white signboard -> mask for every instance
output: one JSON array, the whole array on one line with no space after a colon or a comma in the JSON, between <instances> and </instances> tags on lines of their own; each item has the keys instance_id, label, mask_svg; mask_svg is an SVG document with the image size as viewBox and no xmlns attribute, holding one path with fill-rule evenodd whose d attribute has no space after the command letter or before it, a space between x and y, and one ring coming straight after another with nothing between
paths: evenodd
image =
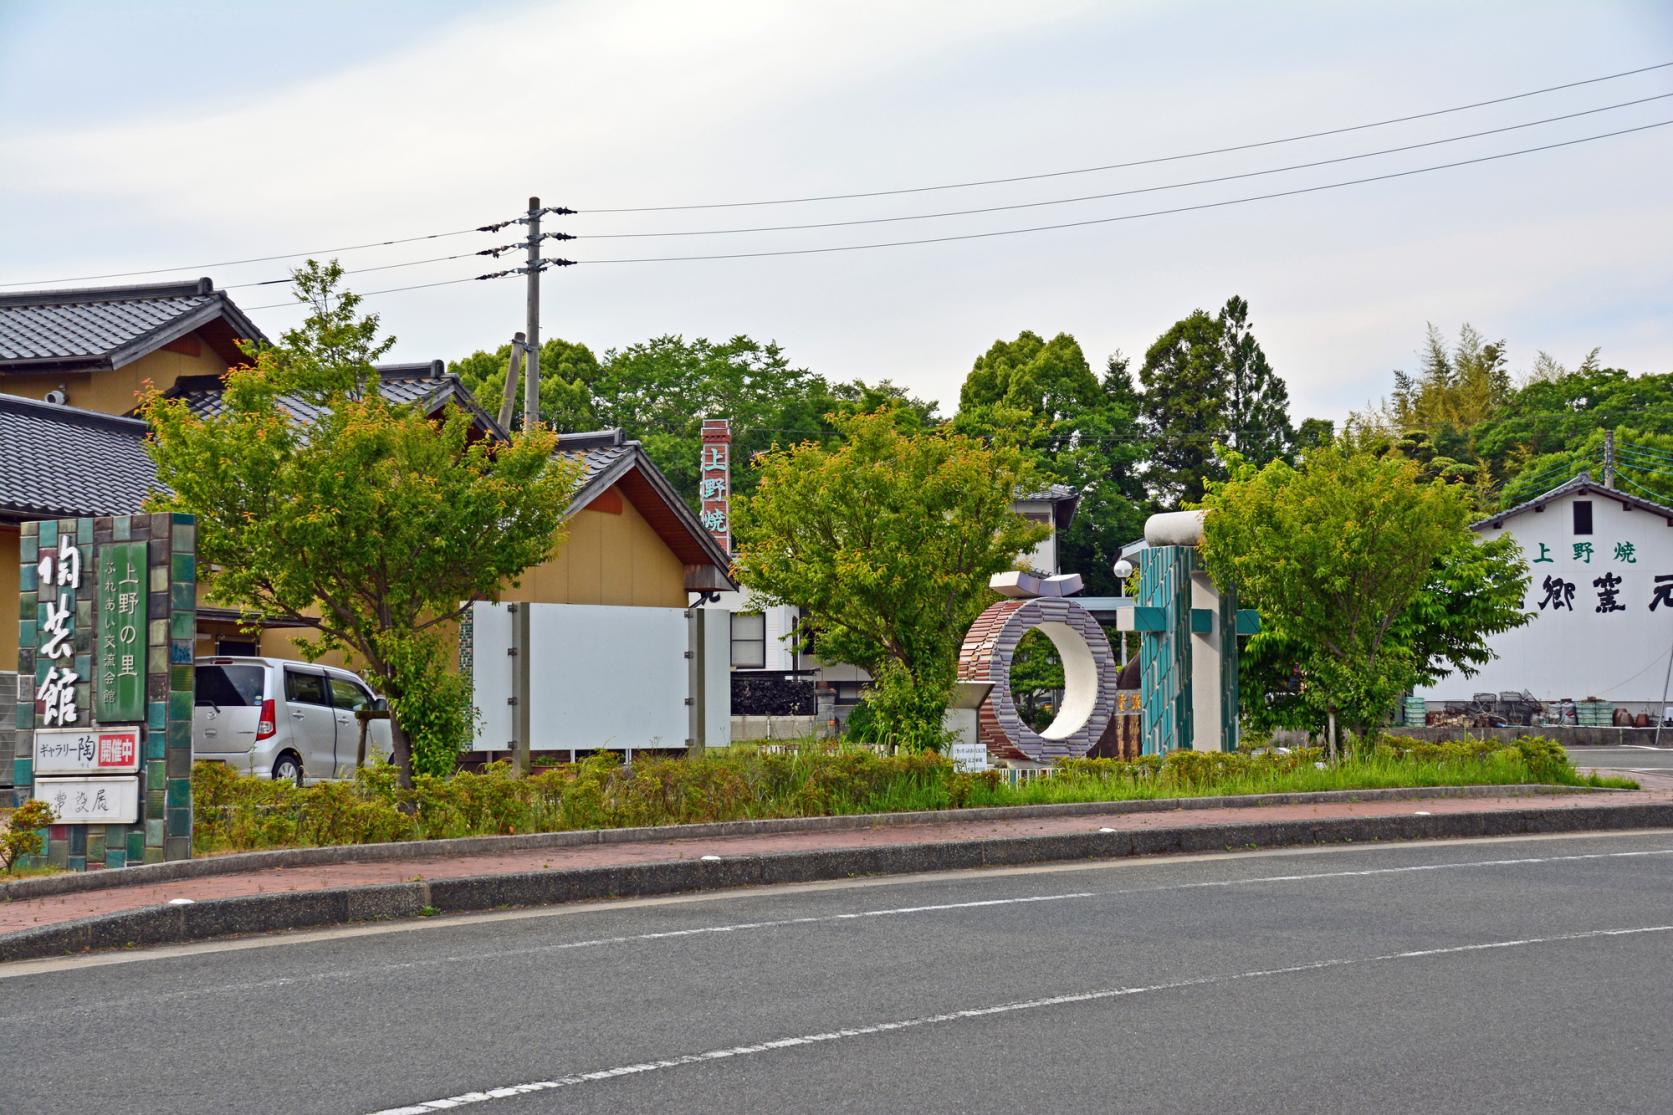
<instances>
[{"instance_id":1,"label":"white signboard","mask_svg":"<svg viewBox=\"0 0 1673 1115\"><path fill-rule=\"evenodd\" d=\"M51 805L55 815L55 824L119 824L137 822L139 815L139 778L135 776L100 776L91 778L37 778L33 790L33 798Z\"/></svg>"},{"instance_id":2,"label":"white signboard","mask_svg":"<svg viewBox=\"0 0 1673 1115\"><path fill-rule=\"evenodd\" d=\"M950 754L956 770L966 772L981 772L989 769L988 751L984 743L953 743L950 748Z\"/></svg>"},{"instance_id":3,"label":"white signboard","mask_svg":"<svg viewBox=\"0 0 1673 1115\"><path fill-rule=\"evenodd\" d=\"M140 764L140 727L133 726L39 729L35 735L35 773L42 776L138 772Z\"/></svg>"}]
</instances>

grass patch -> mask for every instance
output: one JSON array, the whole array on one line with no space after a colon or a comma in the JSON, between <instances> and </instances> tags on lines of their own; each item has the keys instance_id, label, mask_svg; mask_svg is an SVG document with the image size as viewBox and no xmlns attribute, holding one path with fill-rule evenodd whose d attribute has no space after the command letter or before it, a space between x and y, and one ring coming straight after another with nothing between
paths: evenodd
<instances>
[{"instance_id":1,"label":"grass patch","mask_svg":"<svg viewBox=\"0 0 1673 1115\"><path fill-rule=\"evenodd\" d=\"M956 809L989 806L1432 786L1554 784L1636 789L1635 782L1579 775L1560 746L1549 740L1528 737L1508 746L1474 740L1436 744L1394 737L1328 766L1317 749L1245 754L1182 752L1130 761L1070 760L1051 776L1012 785L998 772L962 773L940 754L916 753L884 757L864 748L809 746L767 750L741 745L697 759L640 757L628 768L613 755L598 755L517 778L504 763L449 777L420 776L412 790L401 790L388 765L362 770L354 781L306 787L237 775L222 764L198 764L194 771L194 847L198 854L271 848L753 819Z\"/></svg>"}]
</instances>

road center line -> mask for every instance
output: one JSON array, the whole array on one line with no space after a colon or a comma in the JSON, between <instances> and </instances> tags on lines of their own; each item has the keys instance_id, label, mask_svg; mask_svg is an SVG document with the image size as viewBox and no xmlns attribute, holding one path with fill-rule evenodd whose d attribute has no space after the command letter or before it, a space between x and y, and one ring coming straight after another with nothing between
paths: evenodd
<instances>
[{"instance_id":1,"label":"road center line","mask_svg":"<svg viewBox=\"0 0 1673 1115\"><path fill-rule=\"evenodd\" d=\"M1413 960L1545 944L1670 932L1673 924L1645 927L1595 930L1545 937L1504 940L1354 958L1335 958L1298 965L1184 979L1145 986L1120 987L1006 1003L771 1040L563 1076L553 1079L499 1087L382 1110L372 1115L420 1115L588 1083L710 1062L948 1023L1160 992L1369 964Z\"/></svg>"},{"instance_id":2,"label":"road center line","mask_svg":"<svg viewBox=\"0 0 1673 1115\"><path fill-rule=\"evenodd\" d=\"M133 1003L149 1004L221 994L237 994L446 965L486 962L576 950L802 926L848 922L930 913L1170 892L1456 870L1623 858L1673 855L1673 848L1539 857L1529 857L1263 876L1240 879L1213 880L1101 891L1087 891L879 909L714 925L551 943L520 948L473 952L359 967L325 970L255 981L184 988L175 991L134 997ZM108 1011L122 1001L101 1000L97 1005L77 1005L0 1018L0 1025L37 1021L49 1017Z\"/></svg>"}]
</instances>

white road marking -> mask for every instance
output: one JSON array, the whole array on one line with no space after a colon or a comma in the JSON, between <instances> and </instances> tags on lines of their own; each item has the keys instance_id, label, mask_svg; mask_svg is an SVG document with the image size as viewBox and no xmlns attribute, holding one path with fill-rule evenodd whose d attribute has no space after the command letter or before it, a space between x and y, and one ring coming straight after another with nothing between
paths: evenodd
<instances>
[{"instance_id":1,"label":"white road marking","mask_svg":"<svg viewBox=\"0 0 1673 1115\"><path fill-rule=\"evenodd\" d=\"M1143 986L1109 988L966 1009L906 1019L776 1039L562 1076L556 1078L488 1089L378 1111L372 1115L420 1115L589 1083L699 1064L924 1027L1068 1005L1074 1005L1139 995L1369 964L1422 959L1536 945L1670 932L1673 924L1646 927L1594 930L1546 937L1505 940L1353 958L1335 958L1291 966L1191 978Z\"/></svg>"},{"instance_id":2,"label":"white road marking","mask_svg":"<svg viewBox=\"0 0 1673 1115\"><path fill-rule=\"evenodd\" d=\"M279 989L284 987L464 963L495 963L512 958L594 948L822 924L828 924L930 913L1170 892L1469 869L1673 855L1673 848L1470 861L1324 872L1312 872L1138 887L900 907L723 924L567 941L492 951L481 951L350 968L317 971L242 983L199 986L143 995L130 1000L101 999L97 1002L0 1018L0 1027L64 1015L107 1012L128 1002L147 1004L215 995Z\"/></svg>"},{"instance_id":3,"label":"white road marking","mask_svg":"<svg viewBox=\"0 0 1673 1115\"><path fill-rule=\"evenodd\" d=\"M1673 836L1673 829L1644 829L1627 832L1569 832L1424 840L1421 845L1399 843L1311 845L1203 853L1182 853L1119 859L979 868L749 886L695 893L592 900L557 905L339 925L318 929L281 931L243 938L226 938L72 956L0 963L0 980L67 971L224 953L272 949L366 937L442 931L512 921L583 918L596 914L672 906L699 906L768 897L893 888L964 881L1081 873L1143 873L1187 863L1308 859L1343 855L1403 854L1417 849L1562 843L1605 840L1652 839Z\"/></svg>"}]
</instances>

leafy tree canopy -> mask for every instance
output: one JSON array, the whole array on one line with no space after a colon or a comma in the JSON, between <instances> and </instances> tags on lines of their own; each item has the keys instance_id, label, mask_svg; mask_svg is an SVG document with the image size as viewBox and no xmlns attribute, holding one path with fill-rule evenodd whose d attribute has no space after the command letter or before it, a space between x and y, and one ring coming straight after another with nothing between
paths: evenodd
<instances>
[{"instance_id":1,"label":"leafy tree canopy","mask_svg":"<svg viewBox=\"0 0 1673 1115\"><path fill-rule=\"evenodd\" d=\"M1527 621L1521 607L1527 572L1513 543L1475 545L1467 493L1455 485L1422 481L1414 461L1335 445L1310 451L1299 467L1278 460L1259 469L1233 458L1234 479L1213 485L1206 499L1204 558L1217 584L1234 584L1241 600L1260 610L1264 632L1250 641L1249 705L1256 718L1312 728L1343 722L1365 736L1374 732L1402 693L1450 668L1472 669L1486 660L1488 637Z\"/></svg>"},{"instance_id":2,"label":"leafy tree canopy","mask_svg":"<svg viewBox=\"0 0 1673 1115\"><path fill-rule=\"evenodd\" d=\"M540 364L540 420L555 430L572 432L596 429L602 426L594 407L594 392L601 377L601 365L586 345L553 338L542 342ZM480 350L449 365L449 371L460 376L461 382L489 413L497 413L503 395L511 351L509 342L491 354ZM513 402L513 428L521 427L523 419L523 394L520 387Z\"/></svg>"},{"instance_id":3,"label":"leafy tree canopy","mask_svg":"<svg viewBox=\"0 0 1673 1115\"><path fill-rule=\"evenodd\" d=\"M148 446L167 494L153 499L153 508L196 515L198 556L211 601L239 608L248 619L284 620L312 633L298 645L310 656L344 650L367 669L392 705L395 758L408 785L414 771L446 772L472 731L468 692L447 666L456 651L446 625L476 600L492 599L526 569L548 558L558 544L576 466L553 455L554 438L542 428L516 434L509 444L494 444L474 434L470 414L454 406L436 418L381 397L374 365L393 342L379 339L378 317L358 314L359 298L336 290L342 269L310 262L295 274L298 295L311 312L272 347L248 350L254 365L227 373L222 413L200 420L183 401L151 391L141 407L154 432ZM279 403L284 396L301 397L320 410L305 426Z\"/></svg>"},{"instance_id":4,"label":"leafy tree canopy","mask_svg":"<svg viewBox=\"0 0 1673 1115\"><path fill-rule=\"evenodd\" d=\"M805 440L827 443L835 434L825 415L870 412L885 404L896 404L897 421L922 428L934 422L935 404L916 399L892 383L832 383L807 369L794 366L778 345L738 336L723 343L666 335L606 352L600 361L583 345L553 339L542 344L541 418L561 433L617 426L642 442L649 456L688 500L697 500L701 421L706 417L728 417L733 423L733 490L743 495L754 489L755 477L748 465L755 453ZM496 354L476 353L451 365L483 405L493 409L503 390L510 346L503 346Z\"/></svg>"},{"instance_id":5,"label":"leafy tree canopy","mask_svg":"<svg viewBox=\"0 0 1673 1115\"><path fill-rule=\"evenodd\" d=\"M867 701L886 737L911 746L939 746L943 710L951 690L958 647L968 626L993 597L986 585L992 574L1007 569L1045 533L1010 510L1014 491L1035 482L1025 453L1003 441L993 444L943 428L927 431L905 429L892 409L834 419L838 442L830 446L808 443L768 451L758 460L759 487L735 509L734 526L738 547L735 568L742 582L767 602L798 606L818 632L820 655L864 667L874 679Z\"/></svg>"},{"instance_id":6,"label":"leafy tree canopy","mask_svg":"<svg viewBox=\"0 0 1673 1115\"><path fill-rule=\"evenodd\" d=\"M1149 507L1139 474L1146 448L1137 431L1138 400L1126 360L1119 352L1108 359L1103 377L1094 375L1078 342L1062 332L1048 342L1033 332L1023 332L1013 342L997 341L976 361L963 386L955 429L984 438L999 436L1020 438L1041 480L1069 485L1082 496L1076 517L1058 542L1059 563L1064 570L1081 573L1091 593L1119 592L1109 567L1120 547L1137 536Z\"/></svg>"},{"instance_id":7,"label":"leafy tree canopy","mask_svg":"<svg viewBox=\"0 0 1673 1115\"><path fill-rule=\"evenodd\" d=\"M1139 413L1141 428L1151 447L1147 479L1155 499L1163 507L1181 506L1200 499L1208 482L1224 478L1227 470L1215 447L1223 442L1257 465L1291 454L1294 435L1289 422L1287 389L1252 334L1246 301L1234 294L1215 317L1199 309L1172 325L1148 349L1138 375L1143 388Z\"/></svg>"}]
</instances>

